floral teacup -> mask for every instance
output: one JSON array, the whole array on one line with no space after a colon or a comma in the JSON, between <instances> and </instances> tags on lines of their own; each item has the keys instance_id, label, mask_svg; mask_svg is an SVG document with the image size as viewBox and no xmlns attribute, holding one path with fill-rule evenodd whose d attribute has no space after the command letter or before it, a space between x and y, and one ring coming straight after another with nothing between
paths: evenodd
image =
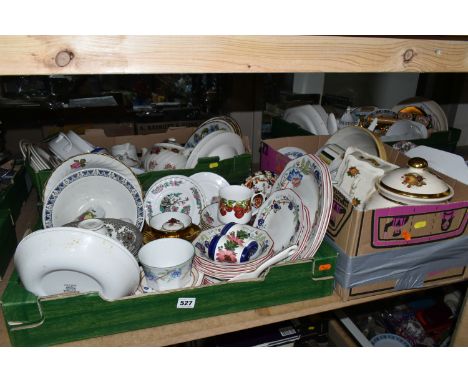
<instances>
[{"instance_id":1,"label":"floral teacup","mask_svg":"<svg viewBox=\"0 0 468 382\"><path fill-rule=\"evenodd\" d=\"M139 260L143 268L148 286L157 291L182 288L185 287L190 280L191 274L192 262L194 254L194 248L192 244L184 239L176 238L164 238L152 241L141 248L138 254Z\"/></svg>"}]
</instances>

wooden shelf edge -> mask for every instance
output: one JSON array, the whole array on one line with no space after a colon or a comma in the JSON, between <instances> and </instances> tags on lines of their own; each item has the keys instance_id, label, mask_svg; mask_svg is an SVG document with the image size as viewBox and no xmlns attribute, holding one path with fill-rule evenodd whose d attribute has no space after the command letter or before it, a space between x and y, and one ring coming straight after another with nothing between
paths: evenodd
<instances>
[{"instance_id":1,"label":"wooden shelf edge","mask_svg":"<svg viewBox=\"0 0 468 382\"><path fill-rule=\"evenodd\" d=\"M187 73L219 73L332 72L468 72L468 41L458 40L375 37L327 36L82 36L0 36L0 75L100 74Z\"/></svg>"}]
</instances>

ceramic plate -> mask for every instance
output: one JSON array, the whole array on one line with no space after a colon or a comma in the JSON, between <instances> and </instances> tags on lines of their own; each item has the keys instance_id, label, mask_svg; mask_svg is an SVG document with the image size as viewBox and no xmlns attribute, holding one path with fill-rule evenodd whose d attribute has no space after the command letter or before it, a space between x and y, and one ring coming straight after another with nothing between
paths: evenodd
<instances>
[{"instance_id":1,"label":"ceramic plate","mask_svg":"<svg viewBox=\"0 0 468 382\"><path fill-rule=\"evenodd\" d=\"M231 132L217 131L207 136L194 148L189 157L186 164L186 168L193 168L197 165L199 158L210 157L218 156L220 161L226 159L245 153L245 149L241 137L236 134Z\"/></svg>"},{"instance_id":2,"label":"ceramic plate","mask_svg":"<svg viewBox=\"0 0 468 382\"><path fill-rule=\"evenodd\" d=\"M58 182L70 174L85 169L101 168L110 170L120 174L130 182L139 194L142 200L143 196L140 184L132 170L123 164L123 163L108 155L89 153L91 154L81 154L65 161L53 171L45 186L43 194L43 200L47 199L51 191L55 187Z\"/></svg>"},{"instance_id":3,"label":"ceramic plate","mask_svg":"<svg viewBox=\"0 0 468 382\"><path fill-rule=\"evenodd\" d=\"M219 203L214 203L207 206L202 210L200 220L200 225L202 229L208 229L224 225L224 223L220 222L218 218L218 211Z\"/></svg>"},{"instance_id":4,"label":"ceramic plate","mask_svg":"<svg viewBox=\"0 0 468 382\"><path fill-rule=\"evenodd\" d=\"M190 215L193 223L197 225L200 223L200 216L201 212L206 205L206 198L200 186L190 178L183 176L166 176L155 182L147 191L144 202L145 217L147 224L154 215L164 212L181 212Z\"/></svg>"},{"instance_id":5,"label":"ceramic plate","mask_svg":"<svg viewBox=\"0 0 468 382\"><path fill-rule=\"evenodd\" d=\"M283 147L278 150L280 153L286 156L290 159L296 159L308 153L305 152L305 151L297 147L291 147L287 146L289 147Z\"/></svg>"},{"instance_id":6,"label":"ceramic plate","mask_svg":"<svg viewBox=\"0 0 468 382\"><path fill-rule=\"evenodd\" d=\"M318 105L312 105L308 104L310 105L303 105L304 109L309 115L314 125L318 135L329 135L328 130L326 124L326 118L327 120L326 112L324 116L321 110L319 113L317 106L322 106Z\"/></svg>"},{"instance_id":7,"label":"ceramic plate","mask_svg":"<svg viewBox=\"0 0 468 382\"><path fill-rule=\"evenodd\" d=\"M178 289L182 289L191 288L202 285L204 274L196 269L197 268L192 267L191 272L190 279L187 284ZM147 281L143 270L140 266L140 284L138 288L135 293L135 295L146 293L162 293L161 291L157 291L147 286ZM175 290L173 289L162 292L171 292Z\"/></svg>"},{"instance_id":8,"label":"ceramic plate","mask_svg":"<svg viewBox=\"0 0 468 382\"><path fill-rule=\"evenodd\" d=\"M311 233L309 239L310 248L312 246L312 241L322 241L324 233L323 226L328 225L329 216L331 212L332 200L332 187L331 178L327 166L315 155L310 154L289 162L279 176L273 187L273 191L288 189L292 189L297 193L308 210L310 217Z\"/></svg>"},{"instance_id":9,"label":"ceramic plate","mask_svg":"<svg viewBox=\"0 0 468 382\"><path fill-rule=\"evenodd\" d=\"M107 218L101 218L102 221L108 232L109 237L119 242L131 253L136 257L139 249L142 245L143 241L142 234L133 224L117 219ZM78 227L79 221L64 225L64 227Z\"/></svg>"},{"instance_id":10,"label":"ceramic plate","mask_svg":"<svg viewBox=\"0 0 468 382\"><path fill-rule=\"evenodd\" d=\"M69 174L56 184L44 201L42 217L44 228L60 226L76 220L90 211L90 217L128 219L141 231L144 223L144 216L143 201L139 192L129 180L116 172L106 169L85 169Z\"/></svg>"},{"instance_id":11,"label":"ceramic plate","mask_svg":"<svg viewBox=\"0 0 468 382\"><path fill-rule=\"evenodd\" d=\"M58 227L35 231L27 236L19 243L14 258L15 266L25 288L32 293L39 296L46 296L70 292L75 293L98 292L104 298L112 300L132 294L137 289L140 279L139 265L131 253L118 242L106 236L78 228L66 227Z\"/></svg>"},{"instance_id":12,"label":"ceramic plate","mask_svg":"<svg viewBox=\"0 0 468 382\"><path fill-rule=\"evenodd\" d=\"M318 134L317 130L312 120L307 112L300 108L291 108L286 110L284 114L283 119L288 122L297 124L304 130L316 135Z\"/></svg>"},{"instance_id":13,"label":"ceramic plate","mask_svg":"<svg viewBox=\"0 0 468 382\"><path fill-rule=\"evenodd\" d=\"M220 117L216 117L208 120L201 124L194 133L190 136L185 145L185 149L193 148L199 144L206 136L216 131L222 131L236 133L237 135L236 127L228 120L224 118Z\"/></svg>"},{"instance_id":14,"label":"ceramic plate","mask_svg":"<svg viewBox=\"0 0 468 382\"><path fill-rule=\"evenodd\" d=\"M389 333L384 333L386 334L381 334L377 335L370 340L371 344L376 347L410 347L411 345L408 341L401 337L397 335Z\"/></svg>"},{"instance_id":15,"label":"ceramic plate","mask_svg":"<svg viewBox=\"0 0 468 382\"><path fill-rule=\"evenodd\" d=\"M334 114L332 113L331 112L328 116L327 121L327 128L329 135L332 135L336 133L338 129L337 122Z\"/></svg>"},{"instance_id":16,"label":"ceramic plate","mask_svg":"<svg viewBox=\"0 0 468 382\"><path fill-rule=\"evenodd\" d=\"M378 137L368 130L360 127L349 126L343 128L337 132L327 140L326 145L335 144L345 151L348 147L353 146L372 155L378 156L382 159L386 160L386 152L383 144Z\"/></svg>"},{"instance_id":17,"label":"ceramic plate","mask_svg":"<svg viewBox=\"0 0 468 382\"><path fill-rule=\"evenodd\" d=\"M253 224L254 227L264 230L275 240L275 244L273 248L276 253L294 244L298 244L303 226L306 222L304 216L303 204L301 198L293 190L287 189L272 192L270 196L258 211L256 218Z\"/></svg>"},{"instance_id":18,"label":"ceramic plate","mask_svg":"<svg viewBox=\"0 0 468 382\"><path fill-rule=\"evenodd\" d=\"M221 188L229 186L229 184L226 179L219 175L215 173L209 172L200 172L192 175L189 178L195 181L200 186L204 193L206 198L207 203L214 203L219 202L219 191Z\"/></svg>"}]
</instances>

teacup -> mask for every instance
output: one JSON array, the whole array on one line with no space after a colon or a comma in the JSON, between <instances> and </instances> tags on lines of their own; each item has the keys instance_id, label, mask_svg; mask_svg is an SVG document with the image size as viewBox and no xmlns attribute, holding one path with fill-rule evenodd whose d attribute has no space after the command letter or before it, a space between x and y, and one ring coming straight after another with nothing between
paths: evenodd
<instances>
[{"instance_id":1,"label":"teacup","mask_svg":"<svg viewBox=\"0 0 468 382\"><path fill-rule=\"evenodd\" d=\"M209 249L209 257L216 262L235 263L242 263L251 260L258 253L259 247L258 242L250 237L249 233L245 230L242 229L242 225L235 225L223 236L218 235L214 242L211 241Z\"/></svg>"},{"instance_id":2,"label":"teacup","mask_svg":"<svg viewBox=\"0 0 468 382\"><path fill-rule=\"evenodd\" d=\"M94 219L89 219L83 220L79 223L77 227L83 229L85 229L98 233L108 236L110 236L107 228L102 220L93 218Z\"/></svg>"},{"instance_id":3,"label":"teacup","mask_svg":"<svg viewBox=\"0 0 468 382\"><path fill-rule=\"evenodd\" d=\"M112 156L113 156L129 167L139 166L139 162L135 145L128 143L117 145L112 146L111 150Z\"/></svg>"},{"instance_id":4,"label":"teacup","mask_svg":"<svg viewBox=\"0 0 468 382\"><path fill-rule=\"evenodd\" d=\"M148 286L154 290L159 291L182 288L186 286L191 280L191 270L194 253L194 248L192 244L184 239L174 238L162 238L164 239L155 240L145 245L139 250L138 257L144 271Z\"/></svg>"},{"instance_id":5,"label":"teacup","mask_svg":"<svg viewBox=\"0 0 468 382\"><path fill-rule=\"evenodd\" d=\"M70 157L78 155L82 153L80 149L76 147L67 135L61 132L60 132L56 137L47 143L51 151L59 158L66 161Z\"/></svg>"},{"instance_id":6,"label":"teacup","mask_svg":"<svg viewBox=\"0 0 468 382\"><path fill-rule=\"evenodd\" d=\"M252 216L251 199L253 195L253 190L243 186L235 185L231 185L221 189L219 194L220 198L218 213L218 219L224 224L232 222L240 224L245 224L249 222Z\"/></svg>"},{"instance_id":7,"label":"teacup","mask_svg":"<svg viewBox=\"0 0 468 382\"><path fill-rule=\"evenodd\" d=\"M144 239L145 243L154 240L162 238L181 238L189 241L193 241L201 231L200 227L192 223L191 217L186 214L178 212L165 212L153 216L150 220L149 225L150 227L144 232Z\"/></svg>"}]
</instances>

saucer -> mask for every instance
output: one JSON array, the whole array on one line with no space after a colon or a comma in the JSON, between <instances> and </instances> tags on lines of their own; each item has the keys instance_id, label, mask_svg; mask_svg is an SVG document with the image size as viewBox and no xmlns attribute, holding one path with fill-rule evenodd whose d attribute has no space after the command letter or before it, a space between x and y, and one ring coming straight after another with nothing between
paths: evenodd
<instances>
[{"instance_id":1,"label":"saucer","mask_svg":"<svg viewBox=\"0 0 468 382\"><path fill-rule=\"evenodd\" d=\"M190 280L183 286L177 289L182 289L191 288L202 285L203 277L204 279L204 274L196 269L197 268L192 267L190 276ZM160 291L155 290L152 288L147 286L147 281L143 270L140 266L141 273L140 274L140 284L136 291L135 290L135 295L149 293L163 293ZM165 292L169 291L170 292L175 289L164 291Z\"/></svg>"}]
</instances>

